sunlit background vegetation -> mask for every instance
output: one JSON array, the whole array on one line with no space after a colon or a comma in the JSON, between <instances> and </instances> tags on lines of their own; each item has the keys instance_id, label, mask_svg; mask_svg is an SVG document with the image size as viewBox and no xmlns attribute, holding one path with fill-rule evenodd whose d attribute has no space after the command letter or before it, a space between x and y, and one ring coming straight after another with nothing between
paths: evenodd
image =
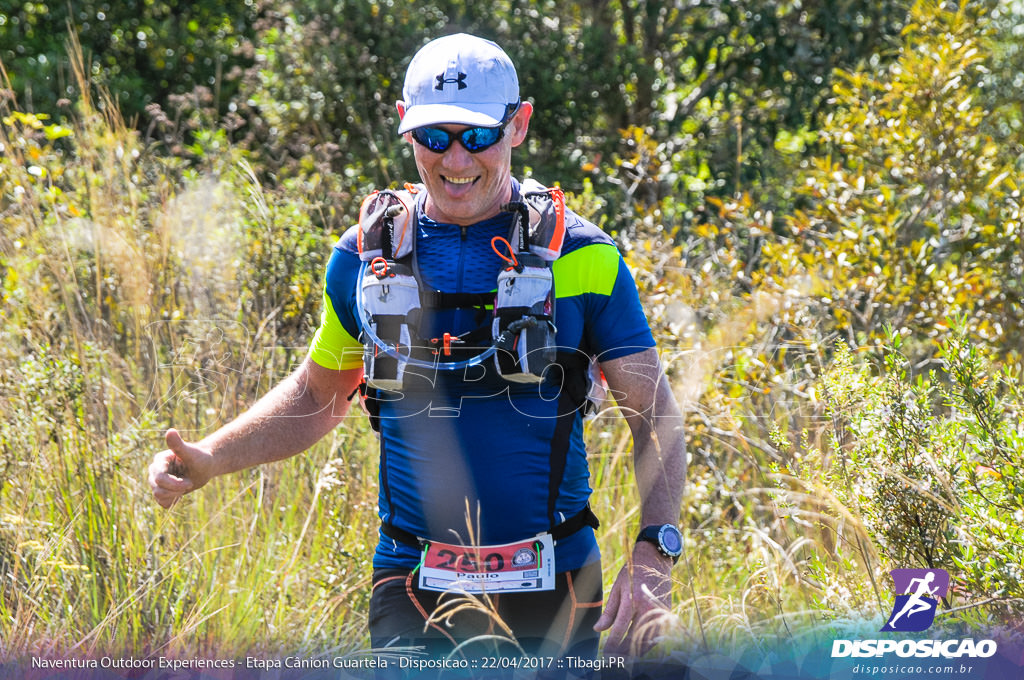
<instances>
[{"instance_id":1,"label":"sunlit background vegetation","mask_svg":"<svg viewBox=\"0 0 1024 680\"><path fill-rule=\"evenodd\" d=\"M687 2L343 2L339 0L80 2L0 3L0 550L0 661L28 654L339 654L368 647L365 619L376 518L376 443L359 414L304 456L219 481L167 512L149 499L144 469L170 424L196 437L231 418L301 359L319 317L322 273L333 240L353 221L366 191L415 177L409 150L395 134L394 106L409 57L429 38L459 29L500 41L519 66L524 94L537 105L529 143L514 160L516 173L563 186L573 207L616 237L635 275L688 425L689 485L680 520L687 542L660 651L786 647L816 630L879 629L891 609L891 567L940 567L954 578L937 624L958 631L994 631L1017 622L1024 607L1024 439L1022 383L1024 244L1022 240L1024 17L1013 2L695 0ZM611 407L587 429L608 579L626 558L638 520L630 472L628 432Z\"/></svg>"}]
</instances>

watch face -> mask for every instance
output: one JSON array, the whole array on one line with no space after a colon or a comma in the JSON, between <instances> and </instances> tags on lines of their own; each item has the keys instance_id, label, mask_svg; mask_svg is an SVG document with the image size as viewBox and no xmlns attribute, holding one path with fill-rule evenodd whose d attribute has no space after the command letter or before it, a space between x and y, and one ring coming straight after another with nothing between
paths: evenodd
<instances>
[{"instance_id":1,"label":"watch face","mask_svg":"<svg viewBox=\"0 0 1024 680\"><path fill-rule=\"evenodd\" d=\"M664 550L670 555L674 556L680 554L682 550L682 546L681 535L675 527L671 525L666 525L659 531L659 541Z\"/></svg>"}]
</instances>

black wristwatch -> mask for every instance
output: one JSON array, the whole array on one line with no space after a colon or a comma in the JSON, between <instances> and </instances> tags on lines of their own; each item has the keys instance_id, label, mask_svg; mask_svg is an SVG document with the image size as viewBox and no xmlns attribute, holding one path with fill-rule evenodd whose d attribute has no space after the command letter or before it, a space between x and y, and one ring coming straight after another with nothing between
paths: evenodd
<instances>
[{"instance_id":1,"label":"black wristwatch","mask_svg":"<svg viewBox=\"0 0 1024 680\"><path fill-rule=\"evenodd\" d=\"M662 525L650 525L641 530L636 541L646 541L655 545L661 554L672 559L673 563L677 562L682 552L683 544L681 532L672 523Z\"/></svg>"}]
</instances>

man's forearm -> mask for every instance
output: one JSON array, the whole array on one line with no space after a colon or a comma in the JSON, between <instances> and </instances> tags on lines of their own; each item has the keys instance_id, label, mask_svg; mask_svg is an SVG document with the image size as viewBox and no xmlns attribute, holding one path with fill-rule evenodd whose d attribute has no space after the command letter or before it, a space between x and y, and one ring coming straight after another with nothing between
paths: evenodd
<instances>
[{"instance_id":1,"label":"man's forearm","mask_svg":"<svg viewBox=\"0 0 1024 680\"><path fill-rule=\"evenodd\" d=\"M665 377L660 375L651 412L643 415L635 421L634 438L634 464L641 501L641 526L678 522L685 482L687 465L683 421L679 408Z\"/></svg>"},{"instance_id":2,"label":"man's forearm","mask_svg":"<svg viewBox=\"0 0 1024 680\"><path fill-rule=\"evenodd\" d=\"M656 350L651 349L601 364L622 413L631 431L634 450L634 469L641 501L641 526L678 522L686 474L686 458L683 420L680 409L663 370Z\"/></svg>"},{"instance_id":3,"label":"man's forearm","mask_svg":"<svg viewBox=\"0 0 1024 680\"><path fill-rule=\"evenodd\" d=\"M313 445L339 423L347 410L348 401L338 398L342 390L317 390L311 383L309 361L276 386L246 411L197 443L212 454L215 463L214 474L220 475L283 459L301 452ZM349 380L340 380L339 385L346 390Z\"/></svg>"}]
</instances>

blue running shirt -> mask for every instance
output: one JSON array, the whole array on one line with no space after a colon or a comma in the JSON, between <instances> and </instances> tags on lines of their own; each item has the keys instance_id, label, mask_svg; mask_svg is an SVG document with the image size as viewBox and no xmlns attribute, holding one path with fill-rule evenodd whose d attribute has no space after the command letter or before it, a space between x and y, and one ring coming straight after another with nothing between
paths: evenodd
<instances>
[{"instance_id":1,"label":"blue running shirt","mask_svg":"<svg viewBox=\"0 0 1024 680\"><path fill-rule=\"evenodd\" d=\"M489 359L484 365L459 370L430 372L422 368L408 368L402 394L381 392L379 511L381 519L420 537L453 544L501 544L525 539L547 530L583 509L591 493L581 413L567 409L558 384L517 384L500 378ZM577 352L607 361L648 349L655 345L632 278L612 240L597 227L566 210L566 238L559 259L554 262L556 342L560 351ZM449 293L483 293L495 291L497 276L504 264L491 247L493 236L507 237L512 217L506 213L466 228L435 222L420 213L415 252L423 286ZM355 305L361 264L357 247L357 227L352 227L337 242L327 267L322 321L310 347L310 359L331 370L361 367L360 321ZM593 530L588 527L556 544L557 571L576 569L599 557ZM439 337L446 331L456 335L481 326L479 309L440 310L420 333L423 338ZM380 535L373 562L375 568L415 568L420 558L415 549Z\"/></svg>"}]
</instances>

